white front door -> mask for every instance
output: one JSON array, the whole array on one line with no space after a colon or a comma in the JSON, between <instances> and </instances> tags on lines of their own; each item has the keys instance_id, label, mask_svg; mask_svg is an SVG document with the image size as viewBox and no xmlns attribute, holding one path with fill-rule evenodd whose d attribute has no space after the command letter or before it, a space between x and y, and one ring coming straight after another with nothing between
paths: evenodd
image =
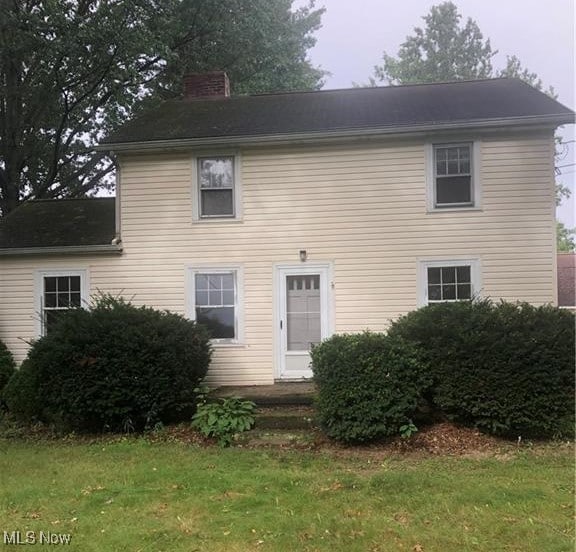
<instances>
[{"instance_id":1,"label":"white front door","mask_svg":"<svg viewBox=\"0 0 576 552\"><path fill-rule=\"evenodd\" d=\"M277 330L279 379L294 379L311 378L313 374L310 364L310 349L330 335L329 265L325 264L280 266L276 270L277 318L276 322Z\"/></svg>"}]
</instances>

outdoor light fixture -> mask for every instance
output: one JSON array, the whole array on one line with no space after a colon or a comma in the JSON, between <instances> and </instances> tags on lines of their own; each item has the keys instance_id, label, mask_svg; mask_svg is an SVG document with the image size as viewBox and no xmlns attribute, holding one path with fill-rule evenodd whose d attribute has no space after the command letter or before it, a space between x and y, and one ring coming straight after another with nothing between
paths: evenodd
<instances>
[{"instance_id":1,"label":"outdoor light fixture","mask_svg":"<svg viewBox=\"0 0 576 552\"><path fill-rule=\"evenodd\" d=\"M301 262L306 262L307 258L307 251L305 250L300 250L299 253L299 257Z\"/></svg>"}]
</instances>

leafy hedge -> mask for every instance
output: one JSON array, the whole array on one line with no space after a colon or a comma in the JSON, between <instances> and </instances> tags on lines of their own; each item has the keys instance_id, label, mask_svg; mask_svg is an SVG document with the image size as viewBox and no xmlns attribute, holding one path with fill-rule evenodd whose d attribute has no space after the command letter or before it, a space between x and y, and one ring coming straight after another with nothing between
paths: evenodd
<instances>
[{"instance_id":1,"label":"leafy hedge","mask_svg":"<svg viewBox=\"0 0 576 552\"><path fill-rule=\"evenodd\" d=\"M548 306L535 307L528 304L492 303L487 300L478 301L435 304L410 313L393 323L389 330L389 336L411 341L420 351L424 362L423 369L429 372L433 380L433 401L451 419L476 426L490 433L509 436L548 437L572 434L574 430L574 393L575 389L574 360L575 343L574 332L574 315L568 311Z\"/></svg>"},{"instance_id":2,"label":"leafy hedge","mask_svg":"<svg viewBox=\"0 0 576 552\"><path fill-rule=\"evenodd\" d=\"M115 430L140 430L155 424L188 418L194 411L196 404L195 390L207 371L211 356L209 338L204 328L178 315L145 307L138 308L120 299L102 296L90 310L76 309L65 314L50 333L33 344L27 359L6 386L3 395L10 410L16 415L27 420L39 419L67 430L88 431Z\"/></svg>"},{"instance_id":3,"label":"leafy hedge","mask_svg":"<svg viewBox=\"0 0 576 552\"><path fill-rule=\"evenodd\" d=\"M419 362L415 348L399 339L375 333L366 332L362 334L335 335L314 348L311 354L314 377L317 389L317 407L320 425L329 437L346 442L364 442L399 433L402 426L410 425L423 391L429 383L428 375L419 369Z\"/></svg>"},{"instance_id":4,"label":"leafy hedge","mask_svg":"<svg viewBox=\"0 0 576 552\"><path fill-rule=\"evenodd\" d=\"M12 355L4 343L0 341L0 393L9 380L13 375L15 371L15 364Z\"/></svg>"}]
</instances>

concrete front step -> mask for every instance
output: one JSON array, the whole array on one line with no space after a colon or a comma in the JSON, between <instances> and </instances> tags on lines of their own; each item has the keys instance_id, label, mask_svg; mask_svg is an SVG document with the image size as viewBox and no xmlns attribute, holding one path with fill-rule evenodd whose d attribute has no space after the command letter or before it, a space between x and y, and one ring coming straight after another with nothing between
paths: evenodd
<instances>
[{"instance_id":1,"label":"concrete front step","mask_svg":"<svg viewBox=\"0 0 576 552\"><path fill-rule=\"evenodd\" d=\"M309 429L317 426L315 420L316 415L315 410L309 406L276 406L274 407L258 407L256 413L256 421L255 425L256 429L281 429L286 430L303 429Z\"/></svg>"},{"instance_id":2,"label":"concrete front step","mask_svg":"<svg viewBox=\"0 0 576 552\"><path fill-rule=\"evenodd\" d=\"M282 405L299 406L312 405L314 400L315 390L314 383L307 381L302 382L280 382L273 385L257 386L226 386L220 387L211 392L210 396L214 398L237 397L252 401L259 406L271 406Z\"/></svg>"},{"instance_id":3,"label":"concrete front step","mask_svg":"<svg viewBox=\"0 0 576 552\"><path fill-rule=\"evenodd\" d=\"M315 438L314 431L300 429L288 430L261 430L255 429L250 431L239 434L235 440L235 444L247 446L265 446L274 447L297 446L301 446L305 447L313 445Z\"/></svg>"}]
</instances>

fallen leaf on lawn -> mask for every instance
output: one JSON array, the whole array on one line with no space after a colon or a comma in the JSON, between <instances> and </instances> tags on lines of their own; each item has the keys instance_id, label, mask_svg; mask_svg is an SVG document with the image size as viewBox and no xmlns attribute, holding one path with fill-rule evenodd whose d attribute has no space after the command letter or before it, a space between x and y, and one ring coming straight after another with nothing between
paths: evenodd
<instances>
[{"instance_id":1,"label":"fallen leaf on lawn","mask_svg":"<svg viewBox=\"0 0 576 552\"><path fill-rule=\"evenodd\" d=\"M416 544L413 548L413 552L424 552L424 549L422 545L420 544Z\"/></svg>"},{"instance_id":2,"label":"fallen leaf on lawn","mask_svg":"<svg viewBox=\"0 0 576 552\"><path fill-rule=\"evenodd\" d=\"M343 486L339 481L335 482L329 487L320 488L320 492L323 492L340 490Z\"/></svg>"},{"instance_id":3,"label":"fallen leaf on lawn","mask_svg":"<svg viewBox=\"0 0 576 552\"><path fill-rule=\"evenodd\" d=\"M403 513L398 513L394 515L394 520L399 523L403 525L406 525L409 521L409 519L407 515Z\"/></svg>"},{"instance_id":4,"label":"fallen leaf on lawn","mask_svg":"<svg viewBox=\"0 0 576 552\"><path fill-rule=\"evenodd\" d=\"M84 496L89 495L94 492L96 491L100 491L105 489L105 487L99 485L94 487L90 486L87 487L81 490L81 494L86 495Z\"/></svg>"}]
</instances>

